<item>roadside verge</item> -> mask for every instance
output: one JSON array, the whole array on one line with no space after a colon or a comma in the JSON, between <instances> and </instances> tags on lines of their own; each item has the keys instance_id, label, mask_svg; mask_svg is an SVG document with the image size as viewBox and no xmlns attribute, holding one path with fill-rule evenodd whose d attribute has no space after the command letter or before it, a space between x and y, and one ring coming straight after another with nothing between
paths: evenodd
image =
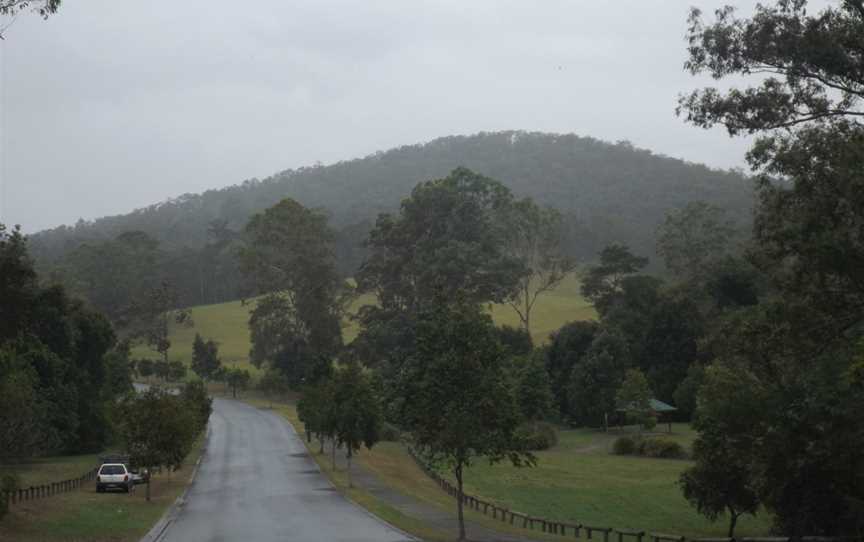
<instances>
[{"instance_id":1,"label":"roadside verge","mask_svg":"<svg viewBox=\"0 0 864 542\"><path fill-rule=\"evenodd\" d=\"M166 512L189 487L195 466L203 453L205 437L202 433L180 470L155 476L151 493L151 503L145 501L145 492L141 486L129 494L115 492L97 493L94 482L74 491L16 506L0 523L0 539L21 542L57 542L75 540L94 542L137 542L164 516Z\"/></svg>"},{"instance_id":2,"label":"roadside verge","mask_svg":"<svg viewBox=\"0 0 864 542\"><path fill-rule=\"evenodd\" d=\"M197 456L190 476L184 490L174 501L163 514L159 520L141 540L140 542L157 542L161 537L180 512L185 504L189 492L193 486L202 461L207 449L207 445L209 442L211 427L208 423L202 443L197 452Z\"/></svg>"}]
</instances>

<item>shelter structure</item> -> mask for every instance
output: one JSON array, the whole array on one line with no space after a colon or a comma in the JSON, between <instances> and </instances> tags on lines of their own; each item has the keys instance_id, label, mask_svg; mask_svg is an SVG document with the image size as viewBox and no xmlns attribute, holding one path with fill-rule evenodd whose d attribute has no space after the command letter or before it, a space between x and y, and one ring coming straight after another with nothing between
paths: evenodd
<instances>
[{"instance_id":1,"label":"shelter structure","mask_svg":"<svg viewBox=\"0 0 864 542\"><path fill-rule=\"evenodd\" d=\"M669 419L670 413L677 411L677 408L653 397L649 402L650 413L657 419L658 423L665 421L667 424L667 432L671 434L671 419ZM620 413L624 413L628 411L628 409L623 408L619 408L615 410Z\"/></svg>"}]
</instances>

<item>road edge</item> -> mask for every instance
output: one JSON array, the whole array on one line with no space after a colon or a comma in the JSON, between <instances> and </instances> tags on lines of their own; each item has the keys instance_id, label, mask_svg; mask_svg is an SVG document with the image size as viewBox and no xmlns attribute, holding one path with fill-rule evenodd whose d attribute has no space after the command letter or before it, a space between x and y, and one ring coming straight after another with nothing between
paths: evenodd
<instances>
[{"instance_id":1,"label":"road edge","mask_svg":"<svg viewBox=\"0 0 864 542\"><path fill-rule=\"evenodd\" d=\"M275 416L284 423L296 435L303 445L316 468L324 480L349 503L369 517L386 526L405 538L410 541L417 542L422 542L422 540L387 521L372 512L351 498L347 493L340 489L322 469L312 455L313 451L309 447L307 442L290 421L284 417L270 410L270 414ZM246 403L248 405L260 411L265 410Z\"/></svg>"},{"instance_id":2,"label":"road edge","mask_svg":"<svg viewBox=\"0 0 864 542\"><path fill-rule=\"evenodd\" d=\"M200 465L207 450L209 442L211 430L210 424L208 420L203 444L198 458L194 466L192 474L185 489L166 510L162 516L150 530L140 540L140 542L156 542L162 537L169 526L176 518L185 503L188 494L195 482Z\"/></svg>"}]
</instances>

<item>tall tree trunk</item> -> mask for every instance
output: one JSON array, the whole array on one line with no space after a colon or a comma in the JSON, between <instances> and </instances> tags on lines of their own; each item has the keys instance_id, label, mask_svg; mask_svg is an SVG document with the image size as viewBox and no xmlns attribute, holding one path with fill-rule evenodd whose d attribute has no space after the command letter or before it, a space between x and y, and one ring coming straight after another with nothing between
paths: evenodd
<instances>
[{"instance_id":1,"label":"tall tree trunk","mask_svg":"<svg viewBox=\"0 0 864 542\"><path fill-rule=\"evenodd\" d=\"M351 461L352 457L351 446L348 446L346 455L347 463L347 468L349 488L353 488L353 482L351 476Z\"/></svg>"},{"instance_id":2,"label":"tall tree trunk","mask_svg":"<svg viewBox=\"0 0 864 542\"><path fill-rule=\"evenodd\" d=\"M150 503L151 497L151 488L152 472L152 468L148 468L147 471L146 489L145 494L146 501Z\"/></svg>"},{"instance_id":3,"label":"tall tree trunk","mask_svg":"<svg viewBox=\"0 0 864 542\"><path fill-rule=\"evenodd\" d=\"M737 522L740 513L738 513L729 506L730 516L730 521L728 533L728 538L734 538L734 532Z\"/></svg>"},{"instance_id":4,"label":"tall tree trunk","mask_svg":"<svg viewBox=\"0 0 864 542\"><path fill-rule=\"evenodd\" d=\"M464 503L463 480L463 467L461 462L455 467L454 471L457 481L457 506L459 530L459 541L466 541L466 533L465 528L463 507Z\"/></svg>"},{"instance_id":5,"label":"tall tree trunk","mask_svg":"<svg viewBox=\"0 0 864 542\"><path fill-rule=\"evenodd\" d=\"M336 469L336 439L331 437L331 463L332 469L335 473Z\"/></svg>"}]
</instances>

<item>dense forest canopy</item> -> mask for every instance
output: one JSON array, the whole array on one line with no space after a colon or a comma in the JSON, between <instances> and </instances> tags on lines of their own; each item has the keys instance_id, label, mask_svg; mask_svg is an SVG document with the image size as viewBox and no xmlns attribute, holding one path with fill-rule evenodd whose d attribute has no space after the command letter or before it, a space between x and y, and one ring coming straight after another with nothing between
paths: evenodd
<instances>
[{"instance_id":1,"label":"dense forest canopy","mask_svg":"<svg viewBox=\"0 0 864 542\"><path fill-rule=\"evenodd\" d=\"M250 216L289 196L307 207L325 209L336 232L337 267L343 275L352 275L364 257L362 245L379 212L393 211L417 183L442 176L460 165L500 181L518 197L529 196L539 204L553 206L563 213L568 253L580 260L592 259L602 247L612 242L623 242L642 255L654 256L655 231L667 212L693 201L705 201L726 210L734 223L748 223L753 198L750 183L740 174L715 170L638 149L626 142L611 144L587 137L511 131L438 138L428 143L401 147L354 160L284 171L264 180L252 179L241 184L196 195L188 194L129 213L47 230L30 236L31 250L41 269L50 269L82 244L112 240L126 232L141 231L153 238L187 276L205 274L195 271L195 258L212 262L230 241L232 235L242 230ZM181 289L186 303L210 302L237 297L239 289L225 291L225 280L203 280ZM212 282L218 291L208 292L203 282Z\"/></svg>"}]
</instances>

